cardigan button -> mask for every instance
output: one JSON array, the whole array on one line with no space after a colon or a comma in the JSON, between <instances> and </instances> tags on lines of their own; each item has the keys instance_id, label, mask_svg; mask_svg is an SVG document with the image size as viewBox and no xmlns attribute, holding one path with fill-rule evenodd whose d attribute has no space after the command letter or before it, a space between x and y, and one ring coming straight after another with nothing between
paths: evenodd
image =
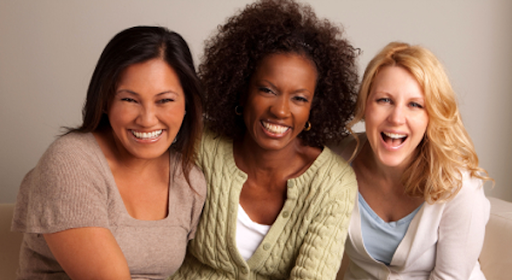
<instances>
[{"instance_id":1,"label":"cardigan button","mask_svg":"<svg viewBox=\"0 0 512 280\"><path fill-rule=\"evenodd\" d=\"M282 215L284 218L288 218L290 214L288 211L284 211Z\"/></svg>"},{"instance_id":2,"label":"cardigan button","mask_svg":"<svg viewBox=\"0 0 512 280\"><path fill-rule=\"evenodd\" d=\"M271 246L270 245L269 243L265 243L263 246L263 248L265 251L269 250Z\"/></svg>"},{"instance_id":3,"label":"cardigan button","mask_svg":"<svg viewBox=\"0 0 512 280\"><path fill-rule=\"evenodd\" d=\"M295 186L294 182L289 182L288 185L289 188L293 188Z\"/></svg>"}]
</instances>

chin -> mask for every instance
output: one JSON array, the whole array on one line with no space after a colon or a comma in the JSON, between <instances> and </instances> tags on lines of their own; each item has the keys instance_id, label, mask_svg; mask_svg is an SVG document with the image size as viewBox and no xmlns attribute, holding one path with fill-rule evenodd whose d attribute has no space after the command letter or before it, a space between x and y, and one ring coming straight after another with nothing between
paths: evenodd
<instances>
[{"instance_id":1,"label":"chin","mask_svg":"<svg viewBox=\"0 0 512 280\"><path fill-rule=\"evenodd\" d=\"M383 165L389 167L398 167L402 165L406 162L407 159L404 157L403 156L394 154L395 155L383 154L377 154L378 161Z\"/></svg>"},{"instance_id":2,"label":"chin","mask_svg":"<svg viewBox=\"0 0 512 280\"><path fill-rule=\"evenodd\" d=\"M134 151L131 153L135 158L148 160L153 159L155 159L163 155L169 149L160 148L158 149L154 149L142 150Z\"/></svg>"}]
</instances>

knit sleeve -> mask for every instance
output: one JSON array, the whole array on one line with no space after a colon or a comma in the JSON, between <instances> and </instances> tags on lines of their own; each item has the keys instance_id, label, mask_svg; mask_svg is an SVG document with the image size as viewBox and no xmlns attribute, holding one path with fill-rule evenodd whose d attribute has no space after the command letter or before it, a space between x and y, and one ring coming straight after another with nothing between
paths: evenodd
<instances>
[{"instance_id":1,"label":"knit sleeve","mask_svg":"<svg viewBox=\"0 0 512 280\"><path fill-rule=\"evenodd\" d=\"M461 190L451 201L446 202L438 231L439 236L436 248L436 257L434 270L432 272L429 279L469 279L470 276L476 264L483 245L486 224L489 218L490 212L490 203L484 194L481 180L474 178L469 178L466 173Z\"/></svg>"},{"instance_id":2,"label":"knit sleeve","mask_svg":"<svg viewBox=\"0 0 512 280\"><path fill-rule=\"evenodd\" d=\"M22 182L18 195L12 229L28 233L52 233L72 228L85 227L108 227L107 200L107 193L102 169L99 165L94 149L91 152L91 139L87 139L86 135L66 135L55 141L48 149L42 157L35 168L28 173ZM87 137L93 137L90 133Z\"/></svg>"},{"instance_id":3,"label":"knit sleeve","mask_svg":"<svg viewBox=\"0 0 512 280\"><path fill-rule=\"evenodd\" d=\"M344 173L335 184L337 184L333 189L337 191L328 197L334 197L331 202L318 206L320 210L310 225L298 255L294 268L292 269L290 279L335 279L337 273L343 256L345 240L348 232L349 221L354 204L357 185L355 175L351 168L347 166Z\"/></svg>"}]
</instances>

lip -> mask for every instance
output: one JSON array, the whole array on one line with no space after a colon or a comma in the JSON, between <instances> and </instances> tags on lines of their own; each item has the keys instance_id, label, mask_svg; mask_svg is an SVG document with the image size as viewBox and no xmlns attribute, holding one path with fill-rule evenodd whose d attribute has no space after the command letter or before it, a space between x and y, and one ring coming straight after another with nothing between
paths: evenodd
<instances>
[{"instance_id":1,"label":"lip","mask_svg":"<svg viewBox=\"0 0 512 280\"><path fill-rule=\"evenodd\" d=\"M164 133L167 130L163 129L157 129L149 131L144 131L138 130L130 129L129 128L128 133L135 142L142 144L151 144L157 142L163 137ZM162 132L156 137L148 139L144 139L138 138L131 132L134 131L140 133L149 133L154 132L159 130L162 130Z\"/></svg>"},{"instance_id":2,"label":"lip","mask_svg":"<svg viewBox=\"0 0 512 280\"><path fill-rule=\"evenodd\" d=\"M286 136L291 131L291 127L290 126L275 122L266 120L263 120L259 122L263 131L267 136L274 138L280 138ZM282 133L276 133L268 130L266 126L265 127L265 123L269 125L284 127L286 127L286 131L285 129Z\"/></svg>"},{"instance_id":3,"label":"lip","mask_svg":"<svg viewBox=\"0 0 512 280\"><path fill-rule=\"evenodd\" d=\"M389 131L385 130L387 131L382 131L379 133L379 137L380 141L386 150L394 151L398 150L404 146L408 140L409 139L409 135L406 133L405 133L398 131ZM406 136L404 140L400 145L396 146L392 146L385 142L381 134L383 133L394 134L406 135Z\"/></svg>"}]
</instances>

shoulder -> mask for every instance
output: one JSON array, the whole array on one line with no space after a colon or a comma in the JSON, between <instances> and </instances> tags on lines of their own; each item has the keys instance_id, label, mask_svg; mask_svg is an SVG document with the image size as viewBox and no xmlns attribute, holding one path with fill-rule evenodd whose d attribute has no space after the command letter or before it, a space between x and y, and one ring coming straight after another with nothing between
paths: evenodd
<instances>
[{"instance_id":1,"label":"shoulder","mask_svg":"<svg viewBox=\"0 0 512 280\"><path fill-rule=\"evenodd\" d=\"M335 175L337 174L341 176L344 175L349 175L355 172L347 161L341 156L328 147L324 147L321 155L326 158L318 160L323 164L317 166L318 169L324 171L329 173L327 174Z\"/></svg>"},{"instance_id":2,"label":"shoulder","mask_svg":"<svg viewBox=\"0 0 512 280\"><path fill-rule=\"evenodd\" d=\"M102 179L105 175L106 170L109 170L107 163L101 158L103 154L96 142L94 136L90 133L71 133L60 137L50 145L39 161L36 166L31 172L30 180L35 184L28 184L34 187L41 188L44 186L47 191L53 190L55 192L72 189L75 185L83 185L85 181L90 184L97 183L101 185Z\"/></svg>"},{"instance_id":3,"label":"shoulder","mask_svg":"<svg viewBox=\"0 0 512 280\"><path fill-rule=\"evenodd\" d=\"M437 208L443 212L443 216L452 216L462 220L464 217L481 216L483 220L487 220L490 213L490 201L485 197L483 182L477 178L470 177L468 172L463 172L462 187L456 195L447 201L433 204L433 208Z\"/></svg>"},{"instance_id":4,"label":"shoulder","mask_svg":"<svg viewBox=\"0 0 512 280\"><path fill-rule=\"evenodd\" d=\"M105 168L100 157L102 153L94 137L91 133L71 133L60 137L52 143L43 155L33 170L39 176L39 180L54 178L51 180L65 180L69 178L73 178L77 179L81 177L88 180L93 180L97 176L92 176Z\"/></svg>"},{"instance_id":5,"label":"shoulder","mask_svg":"<svg viewBox=\"0 0 512 280\"><path fill-rule=\"evenodd\" d=\"M221 136L215 133L208 130L205 130L203 133L198 153L198 158L197 163L200 168L204 171L209 168L213 168L213 164L223 164L227 159L227 157L232 156L232 151L233 147L232 140L224 136Z\"/></svg>"},{"instance_id":6,"label":"shoulder","mask_svg":"<svg viewBox=\"0 0 512 280\"><path fill-rule=\"evenodd\" d=\"M55 180L71 177L78 178L83 177L89 180L95 180L92 175L102 171L105 167L102 163L100 156L102 153L99 147L96 143L94 136L90 133L71 133L60 137L52 143L42 156L33 171L44 177L51 177Z\"/></svg>"},{"instance_id":7,"label":"shoulder","mask_svg":"<svg viewBox=\"0 0 512 280\"><path fill-rule=\"evenodd\" d=\"M468 203L466 204L481 203L485 204L489 202L488 201L484 193L484 185L482 180L470 176L469 172L465 171L462 174L462 184L461 188L457 194L453 198L453 199L448 201L448 203Z\"/></svg>"},{"instance_id":8,"label":"shoulder","mask_svg":"<svg viewBox=\"0 0 512 280\"><path fill-rule=\"evenodd\" d=\"M69 228L96 224L106 225L105 218L106 205L108 198L108 191L115 185L107 176L107 162L103 163L98 155L102 150L97 151L94 147L95 140L92 134L72 133L59 138L51 144L38 163L25 177L20 186L16 206L17 230L36 232L54 232Z\"/></svg>"},{"instance_id":9,"label":"shoulder","mask_svg":"<svg viewBox=\"0 0 512 280\"><path fill-rule=\"evenodd\" d=\"M340 156L327 147L324 147L324 149L320 155L304 175L304 177L310 180L312 186L315 186L316 191L326 193L333 199L337 199L341 195L344 197L348 195L350 197L354 196L357 189L357 183L355 173L350 165Z\"/></svg>"},{"instance_id":10,"label":"shoulder","mask_svg":"<svg viewBox=\"0 0 512 280\"><path fill-rule=\"evenodd\" d=\"M201 148L209 150L217 150L219 146L220 147L223 147L227 145L233 141L229 141L229 139L224 136L219 135L207 129L203 132L201 142Z\"/></svg>"},{"instance_id":11,"label":"shoulder","mask_svg":"<svg viewBox=\"0 0 512 280\"><path fill-rule=\"evenodd\" d=\"M332 143L328 145L329 148L337 154L339 155L347 161L351 158L353 154L355 149L361 149L361 148L366 141L366 134L364 133L358 133L355 135L357 136L351 135L348 136L340 142L338 143ZM356 136L357 137L359 141L359 146L357 145L358 141L356 140Z\"/></svg>"},{"instance_id":12,"label":"shoulder","mask_svg":"<svg viewBox=\"0 0 512 280\"><path fill-rule=\"evenodd\" d=\"M72 158L79 159L77 158L89 157L96 152L98 148L95 141L94 136L90 133L71 133L60 137L53 142L46 151L43 155L41 159L42 161L53 160L63 160Z\"/></svg>"}]
</instances>

